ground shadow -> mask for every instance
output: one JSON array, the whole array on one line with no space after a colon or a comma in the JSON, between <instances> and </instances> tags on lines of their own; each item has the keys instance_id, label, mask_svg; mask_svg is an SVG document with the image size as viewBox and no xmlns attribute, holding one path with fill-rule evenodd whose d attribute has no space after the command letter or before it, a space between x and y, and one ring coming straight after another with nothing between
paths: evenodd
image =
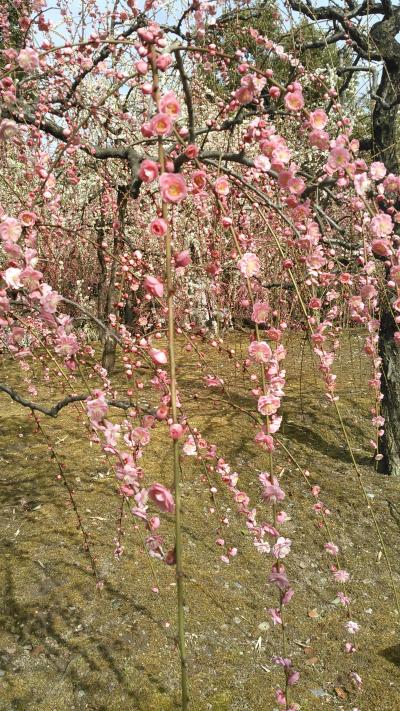
<instances>
[{"instance_id":1,"label":"ground shadow","mask_svg":"<svg viewBox=\"0 0 400 711\"><path fill-rule=\"evenodd\" d=\"M382 650L379 654L393 664L400 667L400 644L397 644Z\"/></svg>"}]
</instances>

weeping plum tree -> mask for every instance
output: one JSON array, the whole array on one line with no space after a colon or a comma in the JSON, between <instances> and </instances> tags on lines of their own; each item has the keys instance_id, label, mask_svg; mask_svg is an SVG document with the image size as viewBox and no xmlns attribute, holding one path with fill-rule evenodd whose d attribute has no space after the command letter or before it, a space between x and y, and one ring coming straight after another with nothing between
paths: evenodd
<instances>
[{"instance_id":1,"label":"weeping plum tree","mask_svg":"<svg viewBox=\"0 0 400 711\"><path fill-rule=\"evenodd\" d=\"M388 172L398 175L399 170L397 129L400 98L400 45L398 38L400 27L400 5L389 0L384 2L346 2L341 6L329 4L316 6L295 0L288 0L287 6L313 23L318 22L323 29L323 36L302 49L317 50L322 47L344 44L350 50L352 58L350 66L336 66L338 97L344 97L354 77L368 76L366 89L369 108L360 127L360 150L370 155L372 159L383 162ZM392 310L390 294L385 290L381 293L380 304L381 323L379 341L379 352L382 359L382 414L385 420L385 431L381 440L382 459L380 464L383 472L400 475L400 444L398 435L400 420L400 357L398 349L393 347L393 337L397 329L396 315ZM380 207L395 215L400 206L396 193L381 197Z\"/></svg>"},{"instance_id":2,"label":"weeping plum tree","mask_svg":"<svg viewBox=\"0 0 400 711\"><path fill-rule=\"evenodd\" d=\"M287 0L282 16L270 2L257 3L244 9L240 18L232 11L225 12L216 24L218 30L225 34L226 28L244 21L260 25L270 22L271 14L277 13L288 30L282 44L287 47L293 46L307 67L307 59L314 54L316 66L329 68L331 80L342 103L357 112L357 103L365 109L359 110L354 133L359 138L361 155L370 155L370 160L383 162L388 172L397 175L399 171L397 130L400 95L400 44L397 37L400 30L400 7L398 3L386 2L343 2L342 6L330 3L325 4ZM400 474L400 443L397 435L400 424L400 356L392 338L397 330L396 316L391 305L390 292L383 288L380 297L380 315L379 354L382 360L382 415L386 424L380 443L381 459L379 465L381 471L396 475ZM399 208L397 193L381 196L380 208L396 213ZM328 112L334 107L331 101Z\"/></svg>"},{"instance_id":3,"label":"weeping plum tree","mask_svg":"<svg viewBox=\"0 0 400 711\"><path fill-rule=\"evenodd\" d=\"M395 35L389 52L379 33L386 27L395 33L398 14L388 2L373 8L384 13L384 21L366 38L353 17L366 14L369 7L315 10L317 19L333 22L333 35L328 33L323 42L349 41L362 58L385 62L373 116L372 163L359 156L368 147L353 135L353 116L348 114L330 67L307 70L300 57L304 47L288 48L251 25L251 17L267 11L267 4L233 3L236 30L225 43L219 27L232 19L221 4L195 2L158 10L150 1L141 12L133 1L100 11L90 4L75 18L61 6L63 40L53 29L44 0L34 0L29 7L16 3L25 46L3 49L0 79L1 109L0 137L4 159L1 181L1 258L0 327L4 353L22 369L21 387L3 381L0 390L33 414L37 433L42 433L41 417L56 417L65 407L87 418L82 429L108 458L115 473L120 498L144 533L149 556L176 568L177 622L181 670L182 709L187 709L190 697L185 639L181 480L181 458L196 457L206 471L212 497L225 485L261 556L275 601L268 614L282 629L282 648L274 659L283 676L275 698L284 709L298 708L292 698L299 676L287 651L287 608L294 593L284 561L291 551L291 540L285 536L284 489L274 460L277 449L294 459L279 437L286 380L284 331L295 324L308 332L327 400L337 418L393 582L390 559L359 470L336 388L335 360L343 323L364 326L364 351L370 359L374 458L380 462L379 441L386 430L392 472L397 471L391 426L381 415L379 333L386 335L383 359L387 402L395 412L397 390L389 390L399 346L400 256L395 230L400 183L393 160L386 155L387 120L397 105L385 72L395 63ZM253 405L248 413L255 424L254 440L265 458L265 470L258 475L264 505L255 509L231 465L188 419L176 367L177 342L198 355L205 390L217 390L223 403L240 408L197 346L206 340L243 370ZM243 315L252 326L244 359L213 336L196 317L201 297L215 314ZM327 539L323 549L336 561L330 568L344 614L346 634L356 634L360 625L350 617L349 574L331 537L319 486L310 486L314 509ZM142 452L152 445L153 432L165 430L170 438L173 487L153 481L141 465ZM51 404L38 401L32 367L62 383L64 398ZM222 561L227 565L238 551L224 533L230 518L224 516L215 525ZM164 552L161 513L174 516L175 545ZM102 332L105 346L102 359L88 340L82 318ZM110 378L117 353L123 370L122 382ZM294 9L314 18L309 4L292 3ZM132 328L124 322L127 305L136 312ZM73 502L88 555L90 547L79 512ZM144 385L152 394L152 409L142 399ZM378 303L379 293L386 293L386 312ZM58 474L74 498L61 465ZM354 669L350 676L358 689L362 682ZM122 542L118 539L115 555L122 555ZM99 282L104 291L95 303Z\"/></svg>"}]
</instances>

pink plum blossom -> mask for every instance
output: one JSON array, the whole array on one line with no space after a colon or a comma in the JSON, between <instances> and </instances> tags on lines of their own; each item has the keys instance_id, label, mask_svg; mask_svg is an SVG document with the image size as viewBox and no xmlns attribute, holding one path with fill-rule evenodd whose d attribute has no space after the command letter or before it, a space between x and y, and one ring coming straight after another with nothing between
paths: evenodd
<instances>
[{"instance_id":1,"label":"pink plum blossom","mask_svg":"<svg viewBox=\"0 0 400 711\"><path fill-rule=\"evenodd\" d=\"M348 632L352 634L354 634L359 631L360 627L360 626L357 622L353 621L349 621L345 623L345 626Z\"/></svg>"},{"instance_id":2,"label":"pink plum blossom","mask_svg":"<svg viewBox=\"0 0 400 711\"><path fill-rule=\"evenodd\" d=\"M276 558L281 559L285 558L290 552L291 544L291 540L283 537L279 537L276 542L272 549L274 554Z\"/></svg>"},{"instance_id":3,"label":"pink plum blossom","mask_svg":"<svg viewBox=\"0 0 400 711\"><path fill-rule=\"evenodd\" d=\"M328 117L326 113L323 109L317 109L309 114L309 120L310 126L314 129L320 130L324 129L328 122Z\"/></svg>"},{"instance_id":4,"label":"pink plum blossom","mask_svg":"<svg viewBox=\"0 0 400 711\"><path fill-rule=\"evenodd\" d=\"M132 494L134 494L134 499L137 505L131 509L132 514L138 518L145 521L147 520L147 510L148 492L145 488L141 490L136 493L133 487L135 486L135 476L131 482L132 490Z\"/></svg>"},{"instance_id":5,"label":"pink plum blossom","mask_svg":"<svg viewBox=\"0 0 400 711\"><path fill-rule=\"evenodd\" d=\"M104 417L108 410L108 405L105 399L105 394L100 391L95 391L94 394L95 397L86 399L86 407L88 415L90 419L93 423L98 424Z\"/></svg>"},{"instance_id":6,"label":"pink plum blossom","mask_svg":"<svg viewBox=\"0 0 400 711\"><path fill-rule=\"evenodd\" d=\"M147 62L143 60L140 60L135 63L135 68L139 74L143 76L147 74L149 67L148 62Z\"/></svg>"},{"instance_id":7,"label":"pink plum blossom","mask_svg":"<svg viewBox=\"0 0 400 711\"><path fill-rule=\"evenodd\" d=\"M359 674L353 671L351 672L350 672L349 676L352 682L357 689L360 690L362 686L362 679ZM361 711L358 709L353 709L353 711Z\"/></svg>"},{"instance_id":8,"label":"pink plum blossom","mask_svg":"<svg viewBox=\"0 0 400 711\"><path fill-rule=\"evenodd\" d=\"M310 132L309 137L310 144L322 150L327 150L329 147L329 135L326 131L313 129L315 130Z\"/></svg>"},{"instance_id":9,"label":"pink plum blossom","mask_svg":"<svg viewBox=\"0 0 400 711\"><path fill-rule=\"evenodd\" d=\"M259 397L257 407L258 411L262 414L266 416L276 413L280 406L280 399L274 395L268 394L270 395L264 395Z\"/></svg>"},{"instance_id":10,"label":"pink plum blossom","mask_svg":"<svg viewBox=\"0 0 400 711\"><path fill-rule=\"evenodd\" d=\"M150 122L145 122L141 125L140 129L141 133L144 138L151 138L153 135L153 131Z\"/></svg>"},{"instance_id":11,"label":"pink plum blossom","mask_svg":"<svg viewBox=\"0 0 400 711\"><path fill-rule=\"evenodd\" d=\"M77 338L75 334L69 334L65 333L62 328L62 330L57 337L55 343L55 350L58 355L69 358L76 353L79 349L79 344Z\"/></svg>"},{"instance_id":12,"label":"pink plum blossom","mask_svg":"<svg viewBox=\"0 0 400 711\"><path fill-rule=\"evenodd\" d=\"M174 92L170 91L165 94L160 100L159 107L161 112L168 115L173 122L179 117L181 110L180 105Z\"/></svg>"},{"instance_id":13,"label":"pink plum blossom","mask_svg":"<svg viewBox=\"0 0 400 711\"><path fill-rule=\"evenodd\" d=\"M191 258L190 253L188 250L184 250L174 255L174 260L176 267L180 268L188 266L191 262Z\"/></svg>"},{"instance_id":14,"label":"pink plum blossom","mask_svg":"<svg viewBox=\"0 0 400 711\"><path fill-rule=\"evenodd\" d=\"M146 159L142 161L139 169L138 176L143 182L148 183L152 182L158 177L159 173L159 168L158 164L151 160Z\"/></svg>"},{"instance_id":15,"label":"pink plum blossom","mask_svg":"<svg viewBox=\"0 0 400 711\"><path fill-rule=\"evenodd\" d=\"M19 52L17 59L19 65L24 71L31 72L39 67L39 56L35 50L30 47L26 47Z\"/></svg>"},{"instance_id":16,"label":"pink plum blossom","mask_svg":"<svg viewBox=\"0 0 400 711\"><path fill-rule=\"evenodd\" d=\"M271 162L270 161L266 156L261 154L255 157L253 162L256 169L262 172L266 172L270 170L271 166Z\"/></svg>"},{"instance_id":17,"label":"pink plum blossom","mask_svg":"<svg viewBox=\"0 0 400 711\"><path fill-rule=\"evenodd\" d=\"M320 309L322 304L321 299L320 299L316 297L312 297L310 300L308 305L310 309L316 309L316 310Z\"/></svg>"},{"instance_id":18,"label":"pink plum blossom","mask_svg":"<svg viewBox=\"0 0 400 711\"><path fill-rule=\"evenodd\" d=\"M279 570L273 569L270 574L267 583L276 585L282 592L286 591L290 587L288 579L286 573L283 569L283 565Z\"/></svg>"},{"instance_id":19,"label":"pink plum blossom","mask_svg":"<svg viewBox=\"0 0 400 711\"><path fill-rule=\"evenodd\" d=\"M249 278L258 275L260 271L260 262L258 257L253 253L248 252L244 254L242 258L239 260L238 265L239 269L243 275Z\"/></svg>"},{"instance_id":20,"label":"pink plum blossom","mask_svg":"<svg viewBox=\"0 0 400 711\"><path fill-rule=\"evenodd\" d=\"M194 185L198 190L202 190L206 187L207 181L206 175L205 171L199 170L193 172L192 176L192 181Z\"/></svg>"},{"instance_id":21,"label":"pink plum blossom","mask_svg":"<svg viewBox=\"0 0 400 711\"><path fill-rule=\"evenodd\" d=\"M300 677L300 673L297 671L292 670L288 675L287 679L287 683L289 687L293 686L298 683Z\"/></svg>"},{"instance_id":22,"label":"pink plum blossom","mask_svg":"<svg viewBox=\"0 0 400 711\"><path fill-rule=\"evenodd\" d=\"M151 222L150 227L152 234L156 236L161 237L165 235L168 229L168 225L166 221L162 218L156 218Z\"/></svg>"},{"instance_id":23,"label":"pink plum blossom","mask_svg":"<svg viewBox=\"0 0 400 711\"><path fill-rule=\"evenodd\" d=\"M269 607L268 612L274 625L281 625L282 623L282 619L281 614L279 608L270 608Z\"/></svg>"},{"instance_id":24,"label":"pink plum blossom","mask_svg":"<svg viewBox=\"0 0 400 711\"><path fill-rule=\"evenodd\" d=\"M110 447L114 447L117 445L117 441L120 434L121 427L119 424L115 424L107 420L103 420L104 424L103 434L107 443Z\"/></svg>"},{"instance_id":25,"label":"pink plum blossom","mask_svg":"<svg viewBox=\"0 0 400 711\"><path fill-rule=\"evenodd\" d=\"M35 223L37 219L37 215L34 211L25 210L20 213L19 213L18 217L21 224L25 227L32 227Z\"/></svg>"},{"instance_id":26,"label":"pink plum blossom","mask_svg":"<svg viewBox=\"0 0 400 711\"><path fill-rule=\"evenodd\" d=\"M159 56L158 56L156 60L156 65L159 70L163 72L167 70L171 65L173 61L172 56L168 54L164 54Z\"/></svg>"},{"instance_id":27,"label":"pink plum blossom","mask_svg":"<svg viewBox=\"0 0 400 711\"><path fill-rule=\"evenodd\" d=\"M393 224L392 219L389 214L384 213L380 213L373 217L371 221L370 226L372 233L378 238L387 236L391 234L393 230Z\"/></svg>"},{"instance_id":28,"label":"pink plum blossom","mask_svg":"<svg viewBox=\"0 0 400 711\"><path fill-rule=\"evenodd\" d=\"M223 387L224 384L224 380L216 375L209 374L205 376L204 375L204 380L207 387L214 388L219 388Z\"/></svg>"},{"instance_id":29,"label":"pink plum blossom","mask_svg":"<svg viewBox=\"0 0 400 711\"><path fill-rule=\"evenodd\" d=\"M400 181L399 176L395 175L391 173L384 178L383 184L385 191L389 192L393 192L395 193L399 191L400 189ZM1 124L0 126L0 136L1 134Z\"/></svg>"},{"instance_id":30,"label":"pink plum blossom","mask_svg":"<svg viewBox=\"0 0 400 711\"><path fill-rule=\"evenodd\" d=\"M160 298L162 298L164 290L164 287L161 281L155 277L151 275L147 275L144 280L143 285L146 291L153 296Z\"/></svg>"},{"instance_id":31,"label":"pink plum blossom","mask_svg":"<svg viewBox=\"0 0 400 711\"><path fill-rule=\"evenodd\" d=\"M184 432L184 429L181 424L177 423L170 425L169 432L170 436L173 440L177 440L181 438Z\"/></svg>"},{"instance_id":32,"label":"pink plum blossom","mask_svg":"<svg viewBox=\"0 0 400 711\"><path fill-rule=\"evenodd\" d=\"M168 173L163 173L159 179L162 199L166 202L175 203L179 203L187 197L187 187L184 179L180 174Z\"/></svg>"},{"instance_id":33,"label":"pink plum blossom","mask_svg":"<svg viewBox=\"0 0 400 711\"><path fill-rule=\"evenodd\" d=\"M373 180L382 180L386 175L387 170L385 166L382 162L378 161L374 161L370 166L370 175Z\"/></svg>"},{"instance_id":34,"label":"pink plum blossom","mask_svg":"<svg viewBox=\"0 0 400 711\"><path fill-rule=\"evenodd\" d=\"M158 113L151 119L150 124L150 128L153 134L159 136L164 136L169 135L172 131L172 123L171 119L169 115L164 113Z\"/></svg>"},{"instance_id":35,"label":"pink plum blossom","mask_svg":"<svg viewBox=\"0 0 400 711\"><path fill-rule=\"evenodd\" d=\"M332 555L337 555L339 551L339 549L337 545L331 542L329 542L323 545L326 551Z\"/></svg>"},{"instance_id":36,"label":"pink plum blossom","mask_svg":"<svg viewBox=\"0 0 400 711\"><path fill-rule=\"evenodd\" d=\"M281 164L283 165L288 164L290 160L292 155L290 150L286 144L282 141L276 146L272 152L271 156L273 164L278 168Z\"/></svg>"},{"instance_id":37,"label":"pink plum blossom","mask_svg":"<svg viewBox=\"0 0 400 711\"><path fill-rule=\"evenodd\" d=\"M258 301L254 303L252 314L252 320L258 324L266 322L269 314L270 310L269 304L266 302L262 302Z\"/></svg>"},{"instance_id":38,"label":"pink plum blossom","mask_svg":"<svg viewBox=\"0 0 400 711\"><path fill-rule=\"evenodd\" d=\"M275 692L275 696L277 703L278 703L286 708L287 708L286 698L286 694L285 693L282 689L278 688Z\"/></svg>"},{"instance_id":39,"label":"pink plum blossom","mask_svg":"<svg viewBox=\"0 0 400 711\"><path fill-rule=\"evenodd\" d=\"M371 247L373 252L379 256L388 257L391 253L391 245L389 239L374 239L371 243Z\"/></svg>"},{"instance_id":40,"label":"pink plum blossom","mask_svg":"<svg viewBox=\"0 0 400 711\"><path fill-rule=\"evenodd\" d=\"M162 511L168 513L173 513L175 509L175 505L173 497L170 491L166 487L161 484L157 483L153 483L148 490L148 496L158 507Z\"/></svg>"},{"instance_id":41,"label":"pink plum blossom","mask_svg":"<svg viewBox=\"0 0 400 711\"><path fill-rule=\"evenodd\" d=\"M287 183L287 190L291 193L295 195L301 195L304 191L306 186L304 181L301 177L297 176L292 176L294 177L290 177Z\"/></svg>"},{"instance_id":42,"label":"pink plum blossom","mask_svg":"<svg viewBox=\"0 0 400 711\"><path fill-rule=\"evenodd\" d=\"M265 334L269 340L276 342L279 342L281 338L282 334L280 330L272 327L265 332Z\"/></svg>"},{"instance_id":43,"label":"pink plum blossom","mask_svg":"<svg viewBox=\"0 0 400 711\"><path fill-rule=\"evenodd\" d=\"M262 495L264 500L274 503L281 501L285 498L285 493L280 487L277 479L274 477L274 482L267 482L264 484L263 491Z\"/></svg>"},{"instance_id":44,"label":"pink plum blossom","mask_svg":"<svg viewBox=\"0 0 400 711\"><path fill-rule=\"evenodd\" d=\"M334 171L335 171L341 168L345 168L348 166L350 159L350 155L349 151L345 148L341 146L337 146L331 150L328 159L328 166Z\"/></svg>"},{"instance_id":45,"label":"pink plum blossom","mask_svg":"<svg viewBox=\"0 0 400 711\"><path fill-rule=\"evenodd\" d=\"M20 289L23 285L21 281L21 276L22 270L18 268L14 267L10 267L3 273L3 277L7 285L7 286L13 289Z\"/></svg>"},{"instance_id":46,"label":"pink plum blossom","mask_svg":"<svg viewBox=\"0 0 400 711\"><path fill-rule=\"evenodd\" d=\"M354 185L356 193L361 196L365 195L366 191L370 189L371 183L368 177L366 172L355 174L354 181Z\"/></svg>"},{"instance_id":47,"label":"pink plum blossom","mask_svg":"<svg viewBox=\"0 0 400 711\"><path fill-rule=\"evenodd\" d=\"M270 97L274 99L276 99L275 100L279 98L281 94L281 91L279 87L277 86L271 86L268 91Z\"/></svg>"},{"instance_id":48,"label":"pink plum blossom","mask_svg":"<svg viewBox=\"0 0 400 711\"><path fill-rule=\"evenodd\" d=\"M288 110L293 111L297 111L301 110L304 106L304 98L300 90L294 90L296 91L287 92L284 98L285 105Z\"/></svg>"},{"instance_id":49,"label":"pink plum blossom","mask_svg":"<svg viewBox=\"0 0 400 711\"><path fill-rule=\"evenodd\" d=\"M6 217L0 224L0 238L5 241L17 242L21 235L22 231L22 227L20 222L14 218L10 217Z\"/></svg>"},{"instance_id":50,"label":"pink plum blossom","mask_svg":"<svg viewBox=\"0 0 400 711\"><path fill-rule=\"evenodd\" d=\"M254 98L254 92L251 87L243 86L236 90L234 95L239 104L245 105L251 102Z\"/></svg>"},{"instance_id":51,"label":"pink plum blossom","mask_svg":"<svg viewBox=\"0 0 400 711\"><path fill-rule=\"evenodd\" d=\"M62 297L49 285L45 283L41 287L42 294L40 298L40 303L42 307L43 311L49 314L54 314L56 311L59 303Z\"/></svg>"},{"instance_id":52,"label":"pink plum blossom","mask_svg":"<svg viewBox=\"0 0 400 711\"><path fill-rule=\"evenodd\" d=\"M134 442L143 446L147 445L150 441L150 434L148 430L144 427L137 427L132 430L131 436Z\"/></svg>"},{"instance_id":53,"label":"pink plum blossom","mask_svg":"<svg viewBox=\"0 0 400 711\"><path fill-rule=\"evenodd\" d=\"M149 351L149 354L153 362L158 365L164 365L168 362L168 358L166 352L155 348L151 348Z\"/></svg>"},{"instance_id":54,"label":"pink plum blossom","mask_svg":"<svg viewBox=\"0 0 400 711\"><path fill-rule=\"evenodd\" d=\"M0 140L3 141L9 140L18 134L18 127L16 123L10 119L3 119L0 123Z\"/></svg>"},{"instance_id":55,"label":"pink plum blossom","mask_svg":"<svg viewBox=\"0 0 400 711\"><path fill-rule=\"evenodd\" d=\"M264 341L258 341L254 340L250 345L248 350L250 358L260 363L268 363L272 355L271 347Z\"/></svg>"},{"instance_id":56,"label":"pink plum blossom","mask_svg":"<svg viewBox=\"0 0 400 711\"><path fill-rule=\"evenodd\" d=\"M222 176L218 177L214 184L214 188L217 194L221 196L226 196L229 194L230 190L230 186L228 178L225 176Z\"/></svg>"},{"instance_id":57,"label":"pink plum blossom","mask_svg":"<svg viewBox=\"0 0 400 711\"><path fill-rule=\"evenodd\" d=\"M160 520L158 516L152 516L148 521L148 526L149 530L153 531L157 530L160 526Z\"/></svg>"},{"instance_id":58,"label":"pink plum blossom","mask_svg":"<svg viewBox=\"0 0 400 711\"><path fill-rule=\"evenodd\" d=\"M182 449L184 453L188 456L193 456L197 454L197 448L195 442L195 441L192 435L189 435L189 436Z\"/></svg>"},{"instance_id":59,"label":"pink plum blossom","mask_svg":"<svg viewBox=\"0 0 400 711\"><path fill-rule=\"evenodd\" d=\"M282 597L282 605L287 605L290 601L294 595L294 591L293 588L289 588L289 589L285 591L284 595Z\"/></svg>"}]
</instances>

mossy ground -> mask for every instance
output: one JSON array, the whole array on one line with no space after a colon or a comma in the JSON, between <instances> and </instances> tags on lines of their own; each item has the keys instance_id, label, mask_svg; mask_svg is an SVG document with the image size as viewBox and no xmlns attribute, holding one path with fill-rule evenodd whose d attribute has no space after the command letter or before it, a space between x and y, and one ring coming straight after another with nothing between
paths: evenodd
<instances>
[{"instance_id":1,"label":"mossy ground","mask_svg":"<svg viewBox=\"0 0 400 711\"><path fill-rule=\"evenodd\" d=\"M124 555L119 562L113 556L119 506L114 477L103 454L87 445L78 408L65 409L56 420L40 418L66 468L66 476L74 489L84 524L90 533L104 588L97 591L64 486L55 480L57 470L46 445L27 411L1 394L0 429L1 583L2 615L0 637L0 711L172 711L179 708L179 666L175 635L175 570L155 560L160 594L150 592L154 583L148 559L129 515L124 520ZM304 711L323 708L391 711L399 708L400 642L389 575L335 415L323 396L309 350L296 335L288 338L288 382L281 438L292 454L322 488L322 498L330 509L333 537L343 551L352 579L348 590L353 600L352 617L361 624L355 655L344 655L345 618L335 601L337 589L330 574L322 533L316 528L310 494L298 471L282 451L276 454L276 467L284 467L285 508L292 518L284 526L285 535L293 539L293 553L288 560L288 571L297 592L287 610L288 653L302 676L292 695ZM276 591L265 585L270 561L257 554L226 491L217 482L220 511L229 511L230 525L224 537L240 551L228 567L220 561L215 539L218 516L209 513L210 496L199 464L185 457L183 490L187 642L192 711L262 711L275 709L274 692L282 677L270 659L282 651L280 628L273 627L265 609L276 605ZM382 530L398 587L400 578L400 481L375 474L370 462L368 363L360 351L361 337L355 333L344 337L337 367L342 411L370 499ZM264 454L253 445L254 423L242 410L215 402L225 396L203 389L196 356L181 349L179 357L179 380L184 410L240 474L242 486L260 504L258 472L267 468ZM171 482L170 441L157 429L143 461L149 481ZM233 363L206 347L208 361L224 379L234 404L245 410L255 405ZM62 390L53 380L48 386L38 384L37 401L55 403ZM363 689L357 693L348 678L353 669L363 677ZM229 346L245 349L245 336L231 336ZM163 525L169 544L173 541L172 522ZM15 384L22 380L17 369L12 370ZM4 360L2 380L11 365Z\"/></svg>"}]
</instances>

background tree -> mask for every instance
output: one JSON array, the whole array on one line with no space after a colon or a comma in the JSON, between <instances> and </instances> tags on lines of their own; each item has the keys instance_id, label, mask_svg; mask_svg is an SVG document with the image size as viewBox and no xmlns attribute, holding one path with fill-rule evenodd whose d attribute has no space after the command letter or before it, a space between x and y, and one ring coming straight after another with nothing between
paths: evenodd
<instances>
[{"instance_id":1,"label":"background tree","mask_svg":"<svg viewBox=\"0 0 400 711\"><path fill-rule=\"evenodd\" d=\"M327 45L343 43L352 51L352 66L337 67L339 97L346 96L352 77L360 74L368 76L367 87L372 110L366 117L370 119L370 126L365 119L362 124L361 149L369 153L372 159L383 161L389 172L395 174L399 173L399 158L397 132L400 97L400 44L397 38L400 28L400 5L389 0L379 3L364 2L359 5L354 2L345 3L341 9L338 5L315 6L294 0L289 0L290 7L311 22L317 21L326 27L323 42ZM383 457L381 467L383 471L400 476L400 441L398 435L400 427L400 352L394 344L393 336L397 328L388 293L384 291L380 297L381 321L379 348L382 361L382 392L384 396L382 403L382 413L385 418L385 433L381 440ZM307 46L307 51L321 47L321 42L311 41ZM395 198L392 203L394 209L399 211L400 203Z\"/></svg>"},{"instance_id":2,"label":"background tree","mask_svg":"<svg viewBox=\"0 0 400 711\"><path fill-rule=\"evenodd\" d=\"M400 44L397 38L400 28L400 5L389 1L374 3L367 1L360 4L352 1L325 5L288 0L286 7L286 26L290 28L283 43L290 44L308 69L326 66L323 73L335 86L340 103L352 111L355 123L355 133L360 139L360 149L373 160L378 160L384 163L389 173L399 174L399 148L397 134L400 97ZM386 422L385 435L380 439L383 456L379 468L386 473L400 475L400 441L397 435L400 425L400 352L394 345L393 336L397 328L389 294L383 289L380 299L381 321L379 348L382 361L382 391L383 395L382 410ZM246 10L249 23L261 23L271 16L270 3L262 3ZM382 206L398 212L400 205L396 197L386 202ZM234 22L234 12L229 17L229 22Z\"/></svg>"}]
</instances>

